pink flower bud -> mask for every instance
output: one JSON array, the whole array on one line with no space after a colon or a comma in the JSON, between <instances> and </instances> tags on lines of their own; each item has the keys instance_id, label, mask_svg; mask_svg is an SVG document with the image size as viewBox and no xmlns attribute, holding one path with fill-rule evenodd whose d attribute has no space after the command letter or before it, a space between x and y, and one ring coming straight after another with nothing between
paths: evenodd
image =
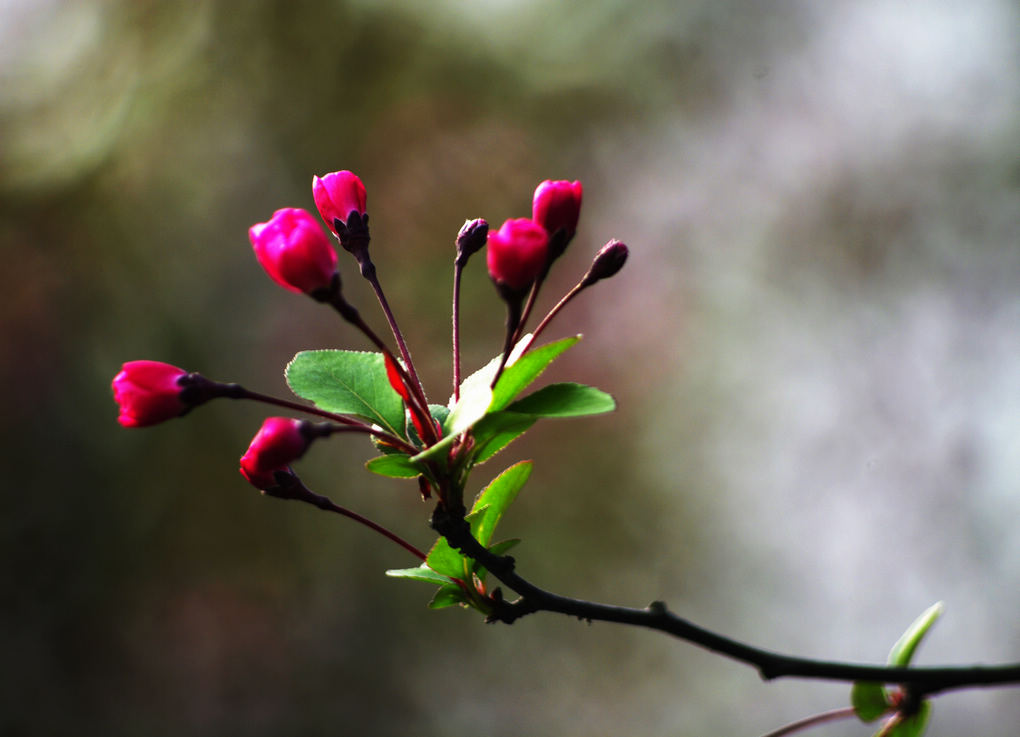
<instances>
[{"instance_id":1,"label":"pink flower bud","mask_svg":"<svg viewBox=\"0 0 1020 737\"><path fill-rule=\"evenodd\" d=\"M551 237L562 229L568 241L576 232L582 200L582 182L561 180L554 181L546 180L539 184L534 193L532 219L544 227Z\"/></svg>"},{"instance_id":2,"label":"pink flower bud","mask_svg":"<svg viewBox=\"0 0 1020 737\"><path fill-rule=\"evenodd\" d=\"M539 224L526 218L507 220L498 231L488 232L487 251L487 265L490 276L498 285L507 287L513 290L523 290L530 286L540 274L546 262L548 238L546 230Z\"/></svg>"},{"instance_id":3,"label":"pink flower bud","mask_svg":"<svg viewBox=\"0 0 1020 737\"><path fill-rule=\"evenodd\" d=\"M336 271L337 253L313 216L305 210L296 208L285 208L276 211L268 222L256 224L249 229L249 235L256 257L267 273L277 283L291 291L309 293L330 287Z\"/></svg>"},{"instance_id":4,"label":"pink flower bud","mask_svg":"<svg viewBox=\"0 0 1020 737\"><path fill-rule=\"evenodd\" d=\"M157 424L183 414L191 407L180 399L184 388L179 381L188 374L184 370L169 364L148 360L139 360L123 363L122 370L113 378L112 387L115 401L120 405L119 423L125 427L143 427Z\"/></svg>"},{"instance_id":5,"label":"pink flower bud","mask_svg":"<svg viewBox=\"0 0 1020 737\"><path fill-rule=\"evenodd\" d=\"M279 417L270 417L265 419L260 429L253 439L246 453L240 460L240 473L255 487L264 490L278 485L274 473L278 471L286 471L290 465L304 454L311 440L302 430L304 423L295 419Z\"/></svg>"},{"instance_id":6,"label":"pink flower bud","mask_svg":"<svg viewBox=\"0 0 1020 737\"><path fill-rule=\"evenodd\" d=\"M353 211L364 217L366 210L366 190L360 178L351 172L346 170L327 174L322 177L313 176L313 199L322 218L333 233L339 237L334 222L337 218L346 225Z\"/></svg>"}]
</instances>

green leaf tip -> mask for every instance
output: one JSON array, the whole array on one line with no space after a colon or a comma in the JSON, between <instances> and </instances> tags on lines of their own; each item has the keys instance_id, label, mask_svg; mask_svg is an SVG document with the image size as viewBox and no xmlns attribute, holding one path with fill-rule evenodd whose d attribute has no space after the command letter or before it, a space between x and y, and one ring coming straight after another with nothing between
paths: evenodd
<instances>
[{"instance_id":1,"label":"green leaf tip","mask_svg":"<svg viewBox=\"0 0 1020 737\"><path fill-rule=\"evenodd\" d=\"M905 666L909 665L918 646L923 638L944 610L943 602L936 602L922 613L908 628L892 647L888 657L888 664L896 666Z\"/></svg>"}]
</instances>

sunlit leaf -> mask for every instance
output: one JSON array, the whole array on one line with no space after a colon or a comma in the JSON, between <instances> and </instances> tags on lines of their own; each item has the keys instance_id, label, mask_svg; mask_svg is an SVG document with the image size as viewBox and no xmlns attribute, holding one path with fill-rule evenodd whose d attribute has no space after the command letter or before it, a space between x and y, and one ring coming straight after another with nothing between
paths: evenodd
<instances>
[{"instance_id":1,"label":"sunlit leaf","mask_svg":"<svg viewBox=\"0 0 1020 737\"><path fill-rule=\"evenodd\" d=\"M395 578L403 578L435 584L444 585L449 584L456 585L451 578L442 574L438 573L425 565L413 568L399 569L391 569L386 571L386 575Z\"/></svg>"},{"instance_id":2,"label":"sunlit leaf","mask_svg":"<svg viewBox=\"0 0 1020 737\"><path fill-rule=\"evenodd\" d=\"M537 421L535 417L505 410L488 414L477 423L472 432L475 442L474 450L476 463L481 463L489 459L530 428Z\"/></svg>"},{"instance_id":3,"label":"sunlit leaf","mask_svg":"<svg viewBox=\"0 0 1020 737\"><path fill-rule=\"evenodd\" d=\"M541 417L577 417L612 412L616 406L612 396L596 388L575 383L559 383L549 385L509 405L509 411Z\"/></svg>"},{"instance_id":4,"label":"sunlit leaf","mask_svg":"<svg viewBox=\"0 0 1020 737\"><path fill-rule=\"evenodd\" d=\"M490 411L496 411L504 409L529 385L541 374L550 363L580 340L581 335L562 339L527 352L504 370L493 390L493 396Z\"/></svg>"},{"instance_id":5,"label":"sunlit leaf","mask_svg":"<svg viewBox=\"0 0 1020 737\"><path fill-rule=\"evenodd\" d=\"M405 454L391 454L377 457L370 460L366 463L366 469L373 473L383 476L395 478L415 478L421 474L421 469Z\"/></svg>"},{"instance_id":6,"label":"sunlit leaf","mask_svg":"<svg viewBox=\"0 0 1020 737\"><path fill-rule=\"evenodd\" d=\"M472 534L482 545L487 546L491 540L496 526L508 507L515 499L518 493L527 481L531 473L533 465L531 461L522 461L508 468L489 484L478 497L474 504L469 518Z\"/></svg>"},{"instance_id":7,"label":"sunlit leaf","mask_svg":"<svg viewBox=\"0 0 1020 737\"><path fill-rule=\"evenodd\" d=\"M285 374L288 385L295 394L311 401L319 408L331 412L360 417L400 437L405 437L403 401L387 380L382 354L342 350L314 350L299 352L286 367Z\"/></svg>"}]
</instances>

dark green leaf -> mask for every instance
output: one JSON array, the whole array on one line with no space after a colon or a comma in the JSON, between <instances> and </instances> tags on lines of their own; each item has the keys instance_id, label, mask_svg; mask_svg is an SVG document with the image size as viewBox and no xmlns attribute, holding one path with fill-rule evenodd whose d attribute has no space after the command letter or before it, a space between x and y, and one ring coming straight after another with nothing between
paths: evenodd
<instances>
[{"instance_id":1,"label":"dark green leaf","mask_svg":"<svg viewBox=\"0 0 1020 737\"><path fill-rule=\"evenodd\" d=\"M496 526L507 509L529 478L533 465L531 461L522 461L508 468L489 484L478 497L469 516L472 533L481 544L487 546L491 540Z\"/></svg>"},{"instance_id":2,"label":"dark green leaf","mask_svg":"<svg viewBox=\"0 0 1020 737\"><path fill-rule=\"evenodd\" d=\"M889 708L887 692L882 684L869 682L857 682L853 684L851 695L851 704L857 717L864 722L873 721L887 712Z\"/></svg>"},{"instance_id":3,"label":"dark green leaf","mask_svg":"<svg viewBox=\"0 0 1020 737\"><path fill-rule=\"evenodd\" d=\"M904 719L894 726L886 735L886 737L921 737L924 733L931 716L932 707L930 701L923 701L920 705L918 711L914 714Z\"/></svg>"},{"instance_id":4,"label":"dark green leaf","mask_svg":"<svg viewBox=\"0 0 1020 737\"><path fill-rule=\"evenodd\" d=\"M391 569L386 571L387 576L398 578L403 578L435 584L444 585L449 584L456 585L451 578L436 572L424 565L415 568L399 569Z\"/></svg>"},{"instance_id":5,"label":"dark green leaf","mask_svg":"<svg viewBox=\"0 0 1020 737\"><path fill-rule=\"evenodd\" d=\"M609 394L595 388L575 383L559 383L547 386L509 405L508 410L515 412L543 417L577 417L612 412L616 407L615 402Z\"/></svg>"},{"instance_id":6,"label":"dark green leaf","mask_svg":"<svg viewBox=\"0 0 1020 737\"><path fill-rule=\"evenodd\" d=\"M464 592L457 585L446 585L437 590L433 598L427 606L432 609L441 609L460 604L466 603Z\"/></svg>"},{"instance_id":7,"label":"dark green leaf","mask_svg":"<svg viewBox=\"0 0 1020 737\"><path fill-rule=\"evenodd\" d=\"M472 431L475 441L475 462L481 463L489 459L526 431L536 422L536 418L532 416L509 411L502 411L488 414L477 423Z\"/></svg>"},{"instance_id":8,"label":"dark green leaf","mask_svg":"<svg viewBox=\"0 0 1020 737\"><path fill-rule=\"evenodd\" d=\"M366 469L373 473L384 476L395 478L415 478L421 474L421 469L411 461L409 456L405 454L391 454L377 457L370 460L366 463Z\"/></svg>"},{"instance_id":9,"label":"dark green leaf","mask_svg":"<svg viewBox=\"0 0 1020 737\"><path fill-rule=\"evenodd\" d=\"M917 647L922 639L944 610L943 602L937 602L927 609L915 620L894 645L889 654L888 663L894 666L905 666L909 665Z\"/></svg>"},{"instance_id":10,"label":"dark green leaf","mask_svg":"<svg viewBox=\"0 0 1020 737\"><path fill-rule=\"evenodd\" d=\"M504 409L529 385L541 374L550 363L580 340L581 335L562 339L527 352L513 363L507 366L494 389L490 411L496 411Z\"/></svg>"},{"instance_id":11,"label":"dark green leaf","mask_svg":"<svg viewBox=\"0 0 1020 737\"><path fill-rule=\"evenodd\" d=\"M285 374L289 386L296 395L309 400L321 409L339 414L352 415L365 419L400 437L404 437L404 407L400 397L388 383L382 354L341 350L300 351L286 367Z\"/></svg>"}]
</instances>

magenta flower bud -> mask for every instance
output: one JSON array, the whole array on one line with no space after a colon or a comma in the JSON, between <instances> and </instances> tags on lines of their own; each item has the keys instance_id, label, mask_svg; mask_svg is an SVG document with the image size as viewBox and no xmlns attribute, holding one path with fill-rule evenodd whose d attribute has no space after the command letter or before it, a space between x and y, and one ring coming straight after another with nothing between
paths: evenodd
<instances>
[{"instance_id":1,"label":"magenta flower bud","mask_svg":"<svg viewBox=\"0 0 1020 737\"><path fill-rule=\"evenodd\" d=\"M288 290L310 294L330 287L337 272L337 254L318 223L310 213L300 208L285 208L276 211L268 222L253 225L249 230L249 237L257 259L270 277Z\"/></svg>"},{"instance_id":2,"label":"magenta flower bud","mask_svg":"<svg viewBox=\"0 0 1020 737\"><path fill-rule=\"evenodd\" d=\"M126 362L112 381L113 397L120 407L118 421L122 426L130 428L154 425L184 414L192 405L182 401L181 395L185 388L180 381L189 375L186 371L170 364L148 360Z\"/></svg>"},{"instance_id":3,"label":"magenta flower bud","mask_svg":"<svg viewBox=\"0 0 1020 737\"><path fill-rule=\"evenodd\" d=\"M548 239L548 235L545 229L535 221L524 218L507 220L498 231L489 231L487 245L487 265L490 276L498 286L520 291L527 289L541 273L546 263Z\"/></svg>"},{"instance_id":4,"label":"magenta flower bud","mask_svg":"<svg viewBox=\"0 0 1020 737\"><path fill-rule=\"evenodd\" d=\"M360 178L352 172L346 170L327 174L322 177L313 176L313 199L322 218L333 233L339 237L334 220L340 220L346 227L352 213L356 212L363 217L366 211L366 190Z\"/></svg>"},{"instance_id":5,"label":"magenta flower bud","mask_svg":"<svg viewBox=\"0 0 1020 737\"><path fill-rule=\"evenodd\" d=\"M543 226L552 237L562 228L568 241L575 234L579 217L582 199L582 182L561 180L554 181L546 180L539 184L534 193L532 219Z\"/></svg>"},{"instance_id":6,"label":"magenta flower bud","mask_svg":"<svg viewBox=\"0 0 1020 737\"><path fill-rule=\"evenodd\" d=\"M260 429L253 439L246 453L240 460L240 472L254 487L265 490L278 485L274 472L281 471L286 472L291 464L303 455L311 442L311 437L302 430L306 423L295 419L279 417L270 417L265 419Z\"/></svg>"}]
</instances>

